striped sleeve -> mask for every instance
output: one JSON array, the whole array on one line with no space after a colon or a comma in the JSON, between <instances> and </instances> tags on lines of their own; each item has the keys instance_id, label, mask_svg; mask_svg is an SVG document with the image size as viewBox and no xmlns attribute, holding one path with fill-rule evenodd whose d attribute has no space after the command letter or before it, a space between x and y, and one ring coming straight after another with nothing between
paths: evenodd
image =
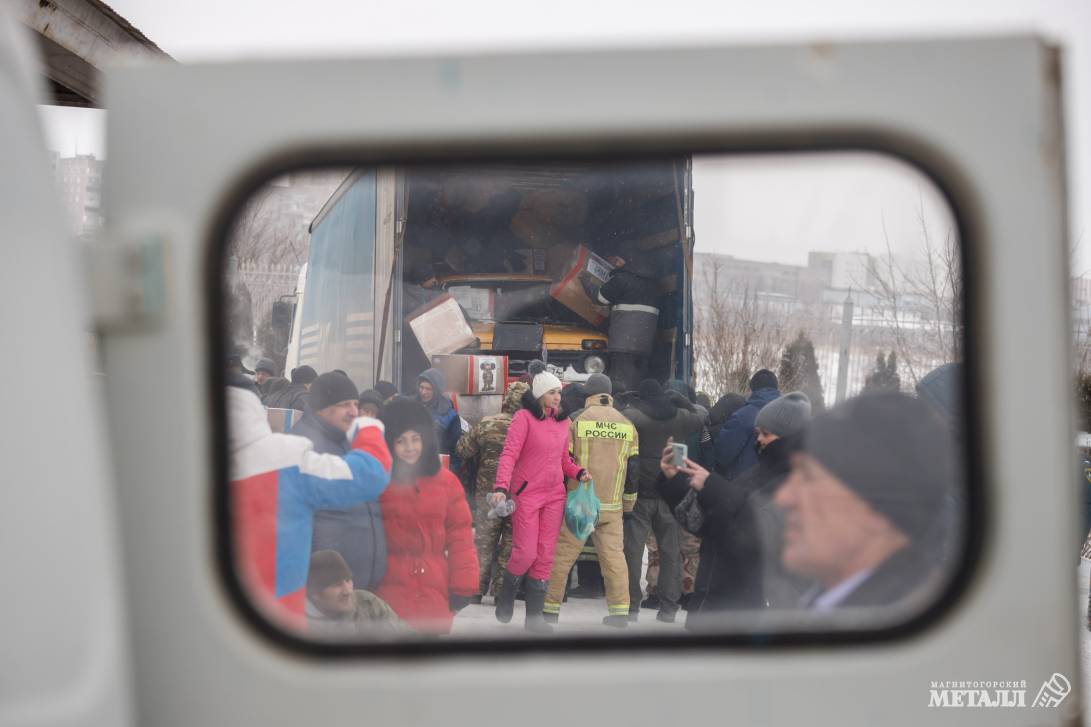
<instances>
[{"instance_id":1,"label":"striped sleeve","mask_svg":"<svg viewBox=\"0 0 1091 727\"><path fill-rule=\"evenodd\" d=\"M343 509L360 503L373 501L378 498L389 482L389 473L375 456L354 449L343 457L327 454L320 454L310 451L304 453L300 466L300 492L303 500L316 509Z\"/></svg>"}]
</instances>

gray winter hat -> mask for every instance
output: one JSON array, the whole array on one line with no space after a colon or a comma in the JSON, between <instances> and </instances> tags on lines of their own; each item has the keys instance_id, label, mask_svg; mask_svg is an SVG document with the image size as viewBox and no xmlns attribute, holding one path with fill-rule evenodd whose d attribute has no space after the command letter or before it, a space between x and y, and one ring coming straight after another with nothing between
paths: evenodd
<instances>
[{"instance_id":1,"label":"gray winter hat","mask_svg":"<svg viewBox=\"0 0 1091 727\"><path fill-rule=\"evenodd\" d=\"M612 382L606 375L599 373L595 373L590 375L586 382L582 386L585 396L589 396L603 394L612 394Z\"/></svg>"},{"instance_id":2,"label":"gray winter hat","mask_svg":"<svg viewBox=\"0 0 1091 727\"><path fill-rule=\"evenodd\" d=\"M788 437L801 432L811 418L811 403L809 399L804 393L796 391L784 395L769 403L760 410L755 421L755 427L763 429L780 437Z\"/></svg>"}]
</instances>

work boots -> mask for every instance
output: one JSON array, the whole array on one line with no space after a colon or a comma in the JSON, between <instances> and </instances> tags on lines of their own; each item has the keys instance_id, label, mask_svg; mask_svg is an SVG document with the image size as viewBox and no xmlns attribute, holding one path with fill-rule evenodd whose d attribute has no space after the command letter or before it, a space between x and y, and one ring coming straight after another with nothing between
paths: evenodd
<instances>
[{"instance_id":1,"label":"work boots","mask_svg":"<svg viewBox=\"0 0 1091 727\"><path fill-rule=\"evenodd\" d=\"M525 582L526 598L526 612L525 629L531 633L540 634L550 634L553 630L552 626L545 621L543 614L544 603L548 584L546 580L527 578Z\"/></svg>"},{"instance_id":2,"label":"work boots","mask_svg":"<svg viewBox=\"0 0 1091 727\"><path fill-rule=\"evenodd\" d=\"M501 588L496 596L495 615L498 621L502 623L509 623L513 617L515 595L523 576L514 576L505 568L502 573ZM541 604L538 611L541 612Z\"/></svg>"}]
</instances>

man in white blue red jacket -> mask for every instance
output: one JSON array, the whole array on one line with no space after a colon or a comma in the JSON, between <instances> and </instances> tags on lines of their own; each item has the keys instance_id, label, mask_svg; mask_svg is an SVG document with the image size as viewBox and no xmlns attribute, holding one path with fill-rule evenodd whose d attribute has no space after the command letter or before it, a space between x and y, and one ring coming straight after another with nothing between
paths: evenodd
<instances>
[{"instance_id":1,"label":"man in white blue red jacket","mask_svg":"<svg viewBox=\"0 0 1091 727\"><path fill-rule=\"evenodd\" d=\"M316 510L342 509L377 499L388 484L391 461L380 421L361 416L346 433L352 449L342 456L314 453L312 443L304 437L272 433L261 401L253 391L230 385L226 392L231 488L231 504L237 568L244 586L259 605L274 616L303 625L306 582L312 536L313 515Z\"/></svg>"}]
</instances>

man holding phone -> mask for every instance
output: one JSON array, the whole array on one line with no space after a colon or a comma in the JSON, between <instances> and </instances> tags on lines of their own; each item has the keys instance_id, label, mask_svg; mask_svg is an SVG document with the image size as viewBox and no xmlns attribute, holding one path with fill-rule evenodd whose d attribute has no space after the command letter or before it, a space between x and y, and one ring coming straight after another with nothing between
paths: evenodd
<instances>
[{"instance_id":1,"label":"man holding phone","mask_svg":"<svg viewBox=\"0 0 1091 727\"><path fill-rule=\"evenodd\" d=\"M654 533L659 548L660 566L657 588L659 603L657 620L668 623L675 621L681 595L681 529L670 508L660 497L656 485L660 472L660 455L670 438L680 443L704 425L699 415L679 408L654 379L646 379L640 383L636 395L623 413L636 427L640 442L640 466L638 478L638 498L631 514L626 514L624 525L625 556L628 568L630 598L629 619L634 622L638 619L642 594L641 583L644 550L649 531Z\"/></svg>"}]
</instances>

